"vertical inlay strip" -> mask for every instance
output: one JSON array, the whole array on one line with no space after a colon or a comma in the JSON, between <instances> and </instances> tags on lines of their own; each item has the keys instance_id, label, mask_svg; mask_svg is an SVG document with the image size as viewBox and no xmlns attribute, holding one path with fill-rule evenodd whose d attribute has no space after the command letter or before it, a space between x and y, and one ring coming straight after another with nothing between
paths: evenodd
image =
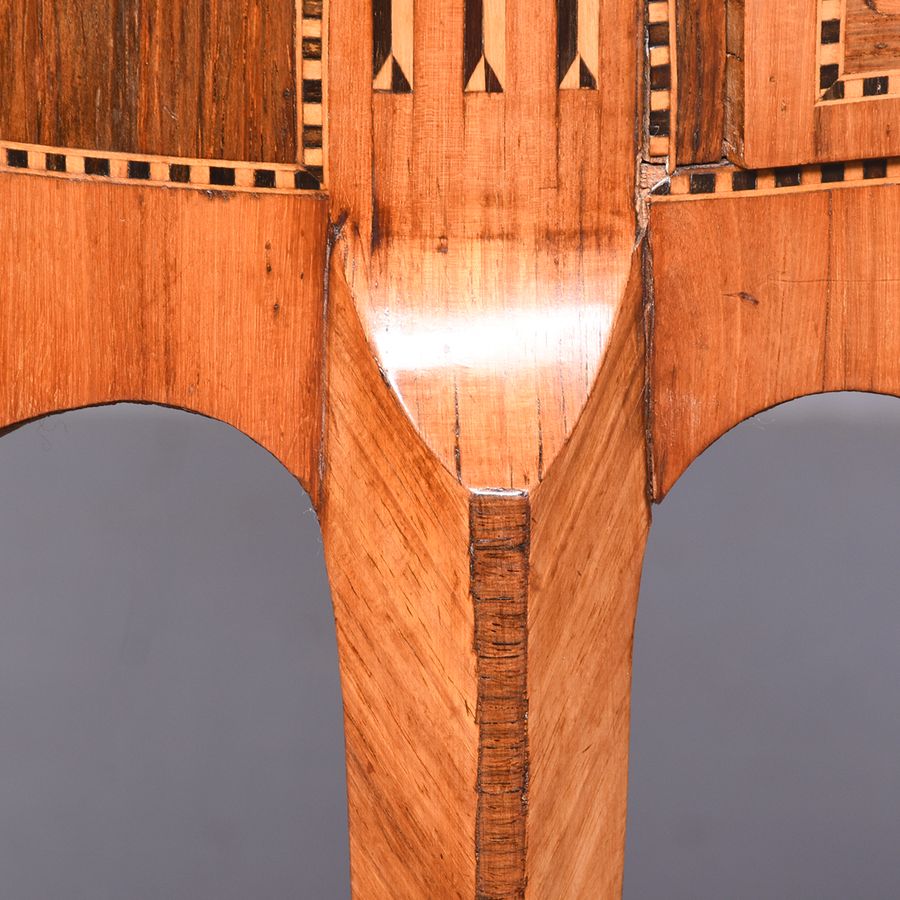
<instances>
[{"instance_id":1,"label":"vertical inlay strip","mask_svg":"<svg viewBox=\"0 0 900 900\"><path fill-rule=\"evenodd\" d=\"M465 0L464 70L464 87L467 92L502 93L505 79L506 51L506 0Z\"/></svg>"},{"instance_id":2,"label":"vertical inlay strip","mask_svg":"<svg viewBox=\"0 0 900 900\"><path fill-rule=\"evenodd\" d=\"M413 86L413 0L373 0L373 88L377 91L397 93L411 93Z\"/></svg>"},{"instance_id":3,"label":"vertical inlay strip","mask_svg":"<svg viewBox=\"0 0 900 900\"><path fill-rule=\"evenodd\" d=\"M318 185L324 185L325 147L324 94L323 72L324 68L324 0L302 0L302 16L300 20L300 112L299 118L302 126L300 146L302 154L301 159L310 179L315 179Z\"/></svg>"},{"instance_id":4,"label":"vertical inlay strip","mask_svg":"<svg viewBox=\"0 0 900 900\"><path fill-rule=\"evenodd\" d=\"M528 780L527 729L527 604L530 531L530 503L526 493L507 491L473 493L470 503L470 541L471 593L474 606L475 642L478 670L477 720L479 728L476 835L476 887L479 900L502 900L525 897L525 827Z\"/></svg>"},{"instance_id":5,"label":"vertical inlay strip","mask_svg":"<svg viewBox=\"0 0 900 900\"><path fill-rule=\"evenodd\" d=\"M557 0L557 83L561 89L596 89L599 66L599 29L600 17L599 0Z\"/></svg>"}]
</instances>

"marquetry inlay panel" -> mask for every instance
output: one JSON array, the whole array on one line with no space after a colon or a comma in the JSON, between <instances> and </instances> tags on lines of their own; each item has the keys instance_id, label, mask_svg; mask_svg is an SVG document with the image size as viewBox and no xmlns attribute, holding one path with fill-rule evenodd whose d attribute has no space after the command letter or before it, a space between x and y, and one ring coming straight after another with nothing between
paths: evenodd
<instances>
[{"instance_id":1,"label":"marquetry inlay panel","mask_svg":"<svg viewBox=\"0 0 900 900\"><path fill-rule=\"evenodd\" d=\"M807 3L786 3L781 0L726 0L726 116L725 143L729 159L752 169L900 155L900 6L896 0L818 0Z\"/></svg>"},{"instance_id":2,"label":"marquetry inlay panel","mask_svg":"<svg viewBox=\"0 0 900 900\"><path fill-rule=\"evenodd\" d=\"M276 190L320 188L324 183L325 135L323 75L325 0L252 0L238 4L217 0L187 0L178 4L134 0L61 0L10 0L9 14L0 18L0 143L3 165L24 171L201 185Z\"/></svg>"},{"instance_id":3,"label":"marquetry inlay panel","mask_svg":"<svg viewBox=\"0 0 900 900\"><path fill-rule=\"evenodd\" d=\"M900 94L900 5L889 0L819 0L819 86L822 102L875 99L882 96Z\"/></svg>"},{"instance_id":4,"label":"marquetry inlay panel","mask_svg":"<svg viewBox=\"0 0 900 900\"><path fill-rule=\"evenodd\" d=\"M192 188L218 192L243 191L274 193L315 190L320 188L319 175L297 165L153 156L51 147L0 141L0 171L54 177L94 179L105 182Z\"/></svg>"},{"instance_id":5,"label":"marquetry inlay panel","mask_svg":"<svg viewBox=\"0 0 900 900\"><path fill-rule=\"evenodd\" d=\"M749 169L728 165L697 167L679 171L653 186L650 192L652 202L673 199L686 199L755 194L778 194L800 192L824 188L852 187L861 184L900 184L900 158L878 158L846 162L834 162L811 165L768 169Z\"/></svg>"}]
</instances>

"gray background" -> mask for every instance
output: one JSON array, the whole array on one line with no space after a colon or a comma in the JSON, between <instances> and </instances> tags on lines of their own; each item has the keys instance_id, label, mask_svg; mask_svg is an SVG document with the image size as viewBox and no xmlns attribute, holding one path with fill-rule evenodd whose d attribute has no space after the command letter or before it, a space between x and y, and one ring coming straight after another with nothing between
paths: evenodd
<instances>
[{"instance_id":1,"label":"gray background","mask_svg":"<svg viewBox=\"0 0 900 900\"><path fill-rule=\"evenodd\" d=\"M334 632L318 527L303 490L271 456L228 426L171 410L123 405L47 417L0 439L0 875L2 900L253 900L348 897L347 844L340 701ZM865 395L831 395L798 401L755 418L724 437L688 471L656 513L644 573L636 640L626 899L889 898L900 896L900 556L898 552L900 401Z\"/></svg>"}]
</instances>

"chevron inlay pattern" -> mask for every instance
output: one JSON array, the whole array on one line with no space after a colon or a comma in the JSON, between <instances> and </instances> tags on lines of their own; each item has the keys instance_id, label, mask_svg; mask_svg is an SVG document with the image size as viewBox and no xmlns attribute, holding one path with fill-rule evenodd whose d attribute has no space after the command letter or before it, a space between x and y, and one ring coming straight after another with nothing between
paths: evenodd
<instances>
[{"instance_id":1,"label":"chevron inlay pattern","mask_svg":"<svg viewBox=\"0 0 900 900\"><path fill-rule=\"evenodd\" d=\"M557 0L557 83L561 89L596 89L599 66L599 23L600 19L599 0Z\"/></svg>"},{"instance_id":2,"label":"chevron inlay pattern","mask_svg":"<svg viewBox=\"0 0 900 900\"><path fill-rule=\"evenodd\" d=\"M464 87L467 92L502 93L505 79L506 32L506 0L465 0L464 73Z\"/></svg>"},{"instance_id":3,"label":"chevron inlay pattern","mask_svg":"<svg viewBox=\"0 0 900 900\"><path fill-rule=\"evenodd\" d=\"M394 93L411 93L413 86L413 0L373 0L373 86L375 90Z\"/></svg>"}]
</instances>

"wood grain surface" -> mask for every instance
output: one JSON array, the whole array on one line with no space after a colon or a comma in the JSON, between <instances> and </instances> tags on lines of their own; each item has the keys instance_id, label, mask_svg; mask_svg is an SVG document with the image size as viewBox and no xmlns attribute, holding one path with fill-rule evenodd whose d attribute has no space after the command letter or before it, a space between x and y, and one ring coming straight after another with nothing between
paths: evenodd
<instances>
[{"instance_id":1,"label":"wood grain surface","mask_svg":"<svg viewBox=\"0 0 900 900\"><path fill-rule=\"evenodd\" d=\"M821 102L823 91L818 57L821 27L814 3L793 4L767 0L744 4L744 0L728 0L728 61L726 109L726 147L730 159L748 169L900 155L900 133L895 126L900 110L900 96L882 96Z\"/></svg>"},{"instance_id":2,"label":"wood grain surface","mask_svg":"<svg viewBox=\"0 0 900 900\"><path fill-rule=\"evenodd\" d=\"M294 39L295 17L294 0L181 0L178 4L156 0L6 0L0 13L0 138L38 144L167 155L290 163L298 159L296 60Z\"/></svg>"},{"instance_id":3,"label":"wood grain surface","mask_svg":"<svg viewBox=\"0 0 900 900\"><path fill-rule=\"evenodd\" d=\"M644 415L644 332L639 254L635 254L627 291L615 321L598 379L571 439L533 495L528 623L529 782L527 897L535 899L574 898L609 900L621 897L625 841L632 641L644 545L650 522Z\"/></svg>"},{"instance_id":4,"label":"wood grain surface","mask_svg":"<svg viewBox=\"0 0 900 900\"><path fill-rule=\"evenodd\" d=\"M476 833L476 896L487 900L524 897L526 851L525 832L528 798L527 686L528 636L527 620L531 510L528 495L523 492L475 492L470 498L470 550L471 592L475 618L475 647L478 669L478 704L479 746Z\"/></svg>"},{"instance_id":5,"label":"wood grain surface","mask_svg":"<svg viewBox=\"0 0 900 900\"><path fill-rule=\"evenodd\" d=\"M900 244L900 132L894 127L899 99L827 98L819 84L822 34L815 3L708 3L614 0L340 0L218 2L11 0L0 14L0 208L0 428L60 409L126 400L171 404L227 421L273 452L309 489L320 515L334 602L344 702L353 897L368 900L436 898L610 900L622 896L632 639L649 510L707 444L750 414L806 392L847 389L900 392ZM718 162L723 120L730 156L752 170L715 164L673 172L636 162L657 148L668 163ZM899 0L870 0L868 13L895 17ZM848 0L851 24L869 16Z\"/></svg>"},{"instance_id":6,"label":"wood grain surface","mask_svg":"<svg viewBox=\"0 0 900 900\"><path fill-rule=\"evenodd\" d=\"M843 24L843 71L850 73L864 73L883 72L900 69L900 7L896 2L872 0L846 0Z\"/></svg>"},{"instance_id":7,"label":"wood grain surface","mask_svg":"<svg viewBox=\"0 0 900 900\"><path fill-rule=\"evenodd\" d=\"M900 213L900 186L850 187L797 194L653 204L650 214L655 322L652 370L654 493L661 499L692 460L720 435L744 419L771 406L805 394L835 390L861 390L900 393L900 306L896 301L896 287L900 280L900 254L890 225ZM696 267L698 247L703 247L703 277L684 278Z\"/></svg>"},{"instance_id":8,"label":"wood grain surface","mask_svg":"<svg viewBox=\"0 0 900 900\"><path fill-rule=\"evenodd\" d=\"M327 463L320 516L336 618L344 709L353 897L363 898L476 897L477 676L475 617L470 594L469 495L423 445L394 395L384 383L372 357L339 264L332 267L329 301L326 443Z\"/></svg>"},{"instance_id":9,"label":"wood grain surface","mask_svg":"<svg viewBox=\"0 0 900 900\"><path fill-rule=\"evenodd\" d=\"M577 420L595 379L627 277L636 228L634 202L639 43L642 9L626 0L611 0L603 5L602 90L560 90L557 84L556 0L510 0L506 5L506 74L502 93L463 92L464 3L421 0L414 5L415 88L411 95L361 89L372 84L371 17L360 18L357 2L332 0L329 74L330 184L334 218L346 216L347 241L339 252L366 334L382 368L422 437L452 474L469 487L524 489L539 482ZM338 23L353 20L360 28L338 28Z\"/></svg>"},{"instance_id":10,"label":"wood grain surface","mask_svg":"<svg viewBox=\"0 0 900 900\"><path fill-rule=\"evenodd\" d=\"M676 0L675 40L677 44L677 119L675 157L679 165L685 165L717 161L723 157L726 47L725 49L725 4L720 0Z\"/></svg>"},{"instance_id":11,"label":"wood grain surface","mask_svg":"<svg viewBox=\"0 0 900 900\"><path fill-rule=\"evenodd\" d=\"M327 207L322 197L216 193L0 173L0 225L7 247L15 249L0 266L0 307L3 311L0 358L0 428L59 410L127 400L173 405L220 419L239 429L271 451L317 497L321 425L321 380L323 277Z\"/></svg>"}]
</instances>

